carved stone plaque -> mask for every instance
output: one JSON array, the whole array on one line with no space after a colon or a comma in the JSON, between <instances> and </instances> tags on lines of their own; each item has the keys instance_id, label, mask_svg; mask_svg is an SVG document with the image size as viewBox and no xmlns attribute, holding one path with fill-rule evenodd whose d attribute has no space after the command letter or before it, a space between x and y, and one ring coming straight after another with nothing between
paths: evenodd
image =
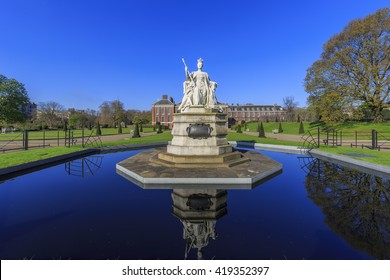
<instances>
[{"instance_id":1,"label":"carved stone plaque","mask_svg":"<svg viewBox=\"0 0 390 280\"><path fill-rule=\"evenodd\" d=\"M210 209L210 208L213 204L211 200L211 196L207 194L192 194L188 199L186 204L190 209L195 210L202 211Z\"/></svg>"},{"instance_id":2,"label":"carved stone plaque","mask_svg":"<svg viewBox=\"0 0 390 280\"><path fill-rule=\"evenodd\" d=\"M210 137L213 130L213 128L208 124L201 123L199 124L190 124L190 126L186 128L189 137L195 139L206 139Z\"/></svg>"}]
</instances>

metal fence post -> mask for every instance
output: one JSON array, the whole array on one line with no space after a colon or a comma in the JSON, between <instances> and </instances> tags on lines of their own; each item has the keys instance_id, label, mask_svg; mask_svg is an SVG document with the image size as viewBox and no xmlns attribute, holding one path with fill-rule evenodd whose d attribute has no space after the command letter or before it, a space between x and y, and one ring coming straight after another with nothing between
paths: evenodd
<instances>
[{"instance_id":1,"label":"metal fence post","mask_svg":"<svg viewBox=\"0 0 390 280\"><path fill-rule=\"evenodd\" d=\"M25 130L24 133L23 138L24 142L23 146L25 150L28 150L28 130Z\"/></svg>"},{"instance_id":2,"label":"metal fence post","mask_svg":"<svg viewBox=\"0 0 390 280\"><path fill-rule=\"evenodd\" d=\"M82 146L84 149L84 123L82 126Z\"/></svg>"},{"instance_id":3,"label":"metal fence post","mask_svg":"<svg viewBox=\"0 0 390 280\"><path fill-rule=\"evenodd\" d=\"M376 140L376 130L373 129L372 132L372 149L376 149L377 145Z\"/></svg>"},{"instance_id":4,"label":"metal fence post","mask_svg":"<svg viewBox=\"0 0 390 280\"><path fill-rule=\"evenodd\" d=\"M317 146L319 149L320 145L320 129L318 126L318 137L317 141L318 140Z\"/></svg>"},{"instance_id":5,"label":"metal fence post","mask_svg":"<svg viewBox=\"0 0 390 280\"><path fill-rule=\"evenodd\" d=\"M45 130L43 127L43 148L45 148Z\"/></svg>"}]
</instances>

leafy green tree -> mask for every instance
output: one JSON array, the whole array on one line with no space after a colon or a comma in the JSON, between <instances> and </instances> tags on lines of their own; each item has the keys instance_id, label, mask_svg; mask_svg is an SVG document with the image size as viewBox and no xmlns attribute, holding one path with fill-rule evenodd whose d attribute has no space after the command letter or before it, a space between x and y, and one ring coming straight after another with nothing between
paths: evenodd
<instances>
[{"instance_id":1,"label":"leafy green tree","mask_svg":"<svg viewBox=\"0 0 390 280\"><path fill-rule=\"evenodd\" d=\"M382 111L389 97L390 91L390 8L384 8L364 18L353 20L339 33L330 38L324 46L321 56L307 71L305 82L305 88L309 95L308 101L311 105L315 105L317 109L322 110L320 114L326 122L334 111L338 117L351 114L352 109L365 102L372 113L375 121L383 121ZM327 103L333 100L336 104L335 108L326 108L320 103Z\"/></svg>"},{"instance_id":2,"label":"leafy green tree","mask_svg":"<svg viewBox=\"0 0 390 280\"><path fill-rule=\"evenodd\" d=\"M27 121L27 117L24 113L24 108L29 102L28 94L23 84L14 79L10 79L0 74L0 123L9 124Z\"/></svg>"},{"instance_id":3,"label":"leafy green tree","mask_svg":"<svg viewBox=\"0 0 390 280\"><path fill-rule=\"evenodd\" d=\"M76 127L80 125L82 120L82 118L81 114L75 113L71 115L70 115L69 119L69 123L70 127Z\"/></svg>"},{"instance_id":4,"label":"leafy green tree","mask_svg":"<svg viewBox=\"0 0 390 280\"><path fill-rule=\"evenodd\" d=\"M235 132L239 133L242 133L241 125L239 123L237 126L237 131Z\"/></svg>"}]
</instances>

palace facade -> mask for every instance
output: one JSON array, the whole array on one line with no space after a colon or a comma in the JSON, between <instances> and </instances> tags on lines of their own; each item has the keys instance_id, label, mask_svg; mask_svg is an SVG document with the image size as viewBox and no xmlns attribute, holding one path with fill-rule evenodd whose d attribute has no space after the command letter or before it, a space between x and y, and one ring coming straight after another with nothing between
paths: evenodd
<instances>
[{"instance_id":1,"label":"palace facade","mask_svg":"<svg viewBox=\"0 0 390 280\"><path fill-rule=\"evenodd\" d=\"M242 105L238 104L234 105L228 105L227 115L228 121L229 126L238 122L245 121L245 122L254 121L286 121L286 112L282 106L278 105L260 105L248 104ZM158 121L162 125L172 127L173 123L174 114L180 104L174 104L174 103L171 97L169 100L167 95L163 95L162 98L152 105L152 124L155 125Z\"/></svg>"}]
</instances>

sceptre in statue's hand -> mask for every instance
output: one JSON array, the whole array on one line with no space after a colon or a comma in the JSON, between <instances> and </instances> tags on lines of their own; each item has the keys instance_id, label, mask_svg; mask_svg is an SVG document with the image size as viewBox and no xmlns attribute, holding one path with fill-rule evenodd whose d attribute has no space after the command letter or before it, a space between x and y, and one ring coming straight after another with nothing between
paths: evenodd
<instances>
[{"instance_id":1,"label":"sceptre in statue's hand","mask_svg":"<svg viewBox=\"0 0 390 280\"><path fill-rule=\"evenodd\" d=\"M182 58L182 61L185 67L186 76L189 77L190 77L190 78L193 83L193 79L191 75L189 74L187 65L186 64L184 58Z\"/></svg>"}]
</instances>

